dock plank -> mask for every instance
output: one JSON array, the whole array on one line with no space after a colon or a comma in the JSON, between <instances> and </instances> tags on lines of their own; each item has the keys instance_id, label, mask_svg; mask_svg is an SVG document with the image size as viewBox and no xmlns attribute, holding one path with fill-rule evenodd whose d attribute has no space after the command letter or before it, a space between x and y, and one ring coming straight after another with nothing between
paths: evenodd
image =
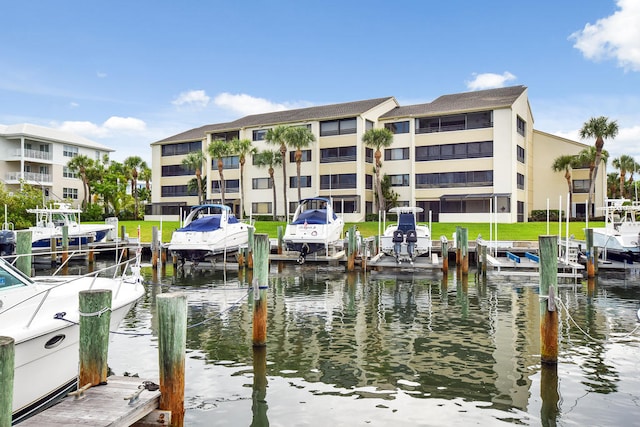
<instances>
[{"instance_id":1,"label":"dock plank","mask_svg":"<svg viewBox=\"0 0 640 427\"><path fill-rule=\"evenodd\" d=\"M35 426L40 427L62 425L72 427L89 426L103 427L110 426L129 426L144 417L158 407L161 392L144 390L140 393L139 397L133 404L129 404L128 397L137 391L145 380L135 377L110 376L107 380L107 384L91 388L86 391L84 398L78 399L67 397L52 407L22 422L20 426Z\"/></svg>"}]
</instances>

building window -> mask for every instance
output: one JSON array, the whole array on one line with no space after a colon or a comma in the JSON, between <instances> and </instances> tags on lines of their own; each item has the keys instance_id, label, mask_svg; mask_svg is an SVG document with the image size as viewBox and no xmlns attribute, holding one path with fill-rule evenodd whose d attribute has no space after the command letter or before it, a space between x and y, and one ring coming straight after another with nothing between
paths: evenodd
<instances>
[{"instance_id":1,"label":"building window","mask_svg":"<svg viewBox=\"0 0 640 427\"><path fill-rule=\"evenodd\" d=\"M252 189L269 189L273 188L271 178L253 178L252 181Z\"/></svg>"},{"instance_id":2,"label":"building window","mask_svg":"<svg viewBox=\"0 0 640 427\"><path fill-rule=\"evenodd\" d=\"M253 141L261 141L265 140L265 138L267 130L262 129L260 130L254 130L253 133Z\"/></svg>"},{"instance_id":3,"label":"building window","mask_svg":"<svg viewBox=\"0 0 640 427\"><path fill-rule=\"evenodd\" d=\"M493 126L492 117L492 111L481 111L472 113L420 118L415 119L416 134L424 133L441 132L472 129L488 128Z\"/></svg>"},{"instance_id":4,"label":"building window","mask_svg":"<svg viewBox=\"0 0 640 427\"><path fill-rule=\"evenodd\" d=\"M256 215L265 214L271 214L272 212L272 207L271 209L272 203L270 202L253 202L252 205L252 214Z\"/></svg>"},{"instance_id":5,"label":"building window","mask_svg":"<svg viewBox=\"0 0 640 427\"><path fill-rule=\"evenodd\" d=\"M400 122L387 123L383 126L388 129L394 134L410 133L409 132L409 121L404 121Z\"/></svg>"},{"instance_id":6,"label":"building window","mask_svg":"<svg viewBox=\"0 0 640 427\"><path fill-rule=\"evenodd\" d=\"M171 186L161 186L161 197L178 197L193 196L197 196L197 189L189 190L188 185L175 185Z\"/></svg>"},{"instance_id":7,"label":"building window","mask_svg":"<svg viewBox=\"0 0 640 427\"><path fill-rule=\"evenodd\" d=\"M525 149L522 147L518 145L517 148L517 161L524 164L525 162Z\"/></svg>"},{"instance_id":8,"label":"building window","mask_svg":"<svg viewBox=\"0 0 640 427\"><path fill-rule=\"evenodd\" d=\"M357 121L355 117L346 119L326 121L320 122L320 137L337 135L352 134L356 133L357 129Z\"/></svg>"},{"instance_id":9,"label":"building window","mask_svg":"<svg viewBox=\"0 0 640 427\"><path fill-rule=\"evenodd\" d=\"M587 179L583 179L579 180L574 180L572 181L573 193L588 193L589 191L589 180Z\"/></svg>"},{"instance_id":10,"label":"building window","mask_svg":"<svg viewBox=\"0 0 640 427\"><path fill-rule=\"evenodd\" d=\"M68 178L78 178L78 174L77 173L72 171L66 166L64 166L63 169L63 177Z\"/></svg>"},{"instance_id":11,"label":"building window","mask_svg":"<svg viewBox=\"0 0 640 427\"><path fill-rule=\"evenodd\" d=\"M525 136L526 136L526 123L521 117L517 116L517 131L520 135Z\"/></svg>"},{"instance_id":12,"label":"building window","mask_svg":"<svg viewBox=\"0 0 640 427\"><path fill-rule=\"evenodd\" d=\"M239 156L226 156L222 157L223 169L227 170L230 169L239 169ZM211 166L212 170L217 171L218 169L218 158L212 158Z\"/></svg>"},{"instance_id":13,"label":"building window","mask_svg":"<svg viewBox=\"0 0 640 427\"><path fill-rule=\"evenodd\" d=\"M371 190L372 188L373 190L373 176L369 174L366 174L365 177L365 189Z\"/></svg>"},{"instance_id":14,"label":"building window","mask_svg":"<svg viewBox=\"0 0 640 427\"><path fill-rule=\"evenodd\" d=\"M368 163L373 163L374 159L374 152L372 148L366 147L365 148L365 162Z\"/></svg>"},{"instance_id":15,"label":"building window","mask_svg":"<svg viewBox=\"0 0 640 427\"><path fill-rule=\"evenodd\" d=\"M341 196L335 197L335 195L332 199L332 206L335 213L356 213L360 212L359 205L360 196Z\"/></svg>"},{"instance_id":16,"label":"building window","mask_svg":"<svg viewBox=\"0 0 640 427\"><path fill-rule=\"evenodd\" d=\"M392 149L385 149L384 152L384 160L405 160L409 159L409 148L394 148Z\"/></svg>"},{"instance_id":17,"label":"building window","mask_svg":"<svg viewBox=\"0 0 640 427\"><path fill-rule=\"evenodd\" d=\"M161 176L165 177L176 176L195 175L195 170L188 169L183 165L168 165L162 166Z\"/></svg>"},{"instance_id":18,"label":"building window","mask_svg":"<svg viewBox=\"0 0 640 427\"><path fill-rule=\"evenodd\" d=\"M64 187L63 190L63 199L78 199L78 189L76 188L68 188Z\"/></svg>"},{"instance_id":19,"label":"building window","mask_svg":"<svg viewBox=\"0 0 640 427\"><path fill-rule=\"evenodd\" d=\"M481 142L462 143L454 144L448 144L416 147L416 161L429 161L446 160L493 157L493 141L483 141Z\"/></svg>"},{"instance_id":20,"label":"building window","mask_svg":"<svg viewBox=\"0 0 640 427\"><path fill-rule=\"evenodd\" d=\"M347 147L340 147L321 149L320 152L320 163L346 162L351 161L357 161L357 155L356 146L349 146Z\"/></svg>"},{"instance_id":21,"label":"building window","mask_svg":"<svg viewBox=\"0 0 640 427\"><path fill-rule=\"evenodd\" d=\"M224 181L225 189L225 194L230 193L235 193L239 192L239 179L233 179ZM211 180L211 192L217 194L221 193L220 184L220 180Z\"/></svg>"},{"instance_id":22,"label":"building window","mask_svg":"<svg viewBox=\"0 0 640 427\"><path fill-rule=\"evenodd\" d=\"M312 186L311 183L311 176L300 176L300 183L301 183L300 187L303 188L309 188ZM293 176L289 178L290 184L289 183L289 188L296 188L298 187L297 182L297 176Z\"/></svg>"},{"instance_id":23,"label":"building window","mask_svg":"<svg viewBox=\"0 0 640 427\"><path fill-rule=\"evenodd\" d=\"M229 131L231 132L226 132L212 133L211 136L211 140L214 141L225 141L229 142L235 139L239 139L239 131Z\"/></svg>"},{"instance_id":24,"label":"building window","mask_svg":"<svg viewBox=\"0 0 640 427\"><path fill-rule=\"evenodd\" d=\"M74 158L72 157L78 156L78 147L76 146L64 145L63 148L63 156L65 157L69 157Z\"/></svg>"},{"instance_id":25,"label":"building window","mask_svg":"<svg viewBox=\"0 0 640 427\"><path fill-rule=\"evenodd\" d=\"M517 188L523 190L525 189L525 178L523 174L517 173Z\"/></svg>"},{"instance_id":26,"label":"building window","mask_svg":"<svg viewBox=\"0 0 640 427\"><path fill-rule=\"evenodd\" d=\"M163 157L165 156L184 155L189 153L189 152L202 150L202 141L193 141L191 142L179 143L162 145L161 154Z\"/></svg>"},{"instance_id":27,"label":"building window","mask_svg":"<svg viewBox=\"0 0 640 427\"><path fill-rule=\"evenodd\" d=\"M357 178L355 173L351 174L322 175L321 174L320 181L320 189L326 190L337 189L355 189L357 182Z\"/></svg>"},{"instance_id":28,"label":"building window","mask_svg":"<svg viewBox=\"0 0 640 427\"><path fill-rule=\"evenodd\" d=\"M312 159L312 154L311 150L301 150L302 155L301 158L301 162L310 162ZM295 151L290 151L289 154L289 159L290 163L295 163Z\"/></svg>"},{"instance_id":29,"label":"building window","mask_svg":"<svg viewBox=\"0 0 640 427\"><path fill-rule=\"evenodd\" d=\"M409 174L402 174L398 175L389 175L390 181L392 187L407 187L410 185L409 182Z\"/></svg>"},{"instance_id":30,"label":"building window","mask_svg":"<svg viewBox=\"0 0 640 427\"><path fill-rule=\"evenodd\" d=\"M416 174L415 179L415 184L417 189L432 188L468 187L487 186L493 186L493 170L486 170L484 171L447 172L441 173L432 173Z\"/></svg>"},{"instance_id":31,"label":"building window","mask_svg":"<svg viewBox=\"0 0 640 427\"><path fill-rule=\"evenodd\" d=\"M517 201L517 222L524 222L525 220L525 203L522 201Z\"/></svg>"},{"instance_id":32,"label":"building window","mask_svg":"<svg viewBox=\"0 0 640 427\"><path fill-rule=\"evenodd\" d=\"M494 198L489 195L460 195L442 196L440 200L440 213L489 213L492 207ZM510 196L497 196L497 204L500 212L510 212Z\"/></svg>"},{"instance_id":33,"label":"building window","mask_svg":"<svg viewBox=\"0 0 640 427\"><path fill-rule=\"evenodd\" d=\"M365 132L369 130L374 128L374 122L369 120L366 120L365 123Z\"/></svg>"}]
</instances>

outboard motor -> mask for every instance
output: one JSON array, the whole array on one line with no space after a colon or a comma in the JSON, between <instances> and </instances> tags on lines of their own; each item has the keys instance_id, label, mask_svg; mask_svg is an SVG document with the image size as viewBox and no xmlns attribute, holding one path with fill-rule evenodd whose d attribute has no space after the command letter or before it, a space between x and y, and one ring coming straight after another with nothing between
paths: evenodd
<instances>
[{"instance_id":1,"label":"outboard motor","mask_svg":"<svg viewBox=\"0 0 640 427\"><path fill-rule=\"evenodd\" d=\"M299 265L304 264L307 255L308 254L310 249L308 245L306 243L302 245L299 257L297 261Z\"/></svg>"},{"instance_id":2,"label":"outboard motor","mask_svg":"<svg viewBox=\"0 0 640 427\"><path fill-rule=\"evenodd\" d=\"M15 249L15 243L16 245L15 233L11 230L0 230L0 256L14 255Z\"/></svg>"},{"instance_id":3,"label":"outboard motor","mask_svg":"<svg viewBox=\"0 0 640 427\"><path fill-rule=\"evenodd\" d=\"M413 262L413 260L415 256L414 254L415 248L417 241L417 234L415 230L408 230L406 234L407 250L410 258Z\"/></svg>"},{"instance_id":4,"label":"outboard motor","mask_svg":"<svg viewBox=\"0 0 640 427\"><path fill-rule=\"evenodd\" d=\"M399 256L401 251L401 247L404 240L404 233L400 230L396 230L393 232L392 241L394 244L394 254L397 262L399 262Z\"/></svg>"}]
</instances>

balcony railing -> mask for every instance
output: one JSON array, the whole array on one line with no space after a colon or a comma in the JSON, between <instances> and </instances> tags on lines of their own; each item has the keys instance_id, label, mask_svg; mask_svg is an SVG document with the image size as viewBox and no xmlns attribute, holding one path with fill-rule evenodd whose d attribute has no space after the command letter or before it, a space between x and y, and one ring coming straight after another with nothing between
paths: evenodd
<instances>
[{"instance_id":1,"label":"balcony railing","mask_svg":"<svg viewBox=\"0 0 640 427\"><path fill-rule=\"evenodd\" d=\"M38 150L26 149L24 151L24 158L27 159L50 161L52 160L52 153ZM19 148L14 151L14 157L22 157L22 152Z\"/></svg>"},{"instance_id":2,"label":"balcony railing","mask_svg":"<svg viewBox=\"0 0 640 427\"><path fill-rule=\"evenodd\" d=\"M47 183L49 184L52 183L52 178L50 174L45 174L30 172L24 172L24 176L19 172L9 172L4 175L7 182L17 182L21 180L19 179L24 179L26 182L38 184Z\"/></svg>"}]
</instances>

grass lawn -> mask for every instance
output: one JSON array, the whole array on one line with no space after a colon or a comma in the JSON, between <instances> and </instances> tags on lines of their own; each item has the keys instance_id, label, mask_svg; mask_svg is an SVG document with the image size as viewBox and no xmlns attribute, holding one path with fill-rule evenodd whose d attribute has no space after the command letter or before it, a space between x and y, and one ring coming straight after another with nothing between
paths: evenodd
<instances>
[{"instance_id":1,"label":"grass lawn","mask_svg":"<svg viewBox=\"0 0 640 427\"><path fill-rule=\"evenodd\" d=\"M527 240L538 241L538 236L547 234L547 222L530 222L528 223L498 224L498 240L517 241ZM450 240L457 226L468 228L468 240L475 240L479 234L487 241L490 236L490 223L432 223L432 239L438 239L444 235ZM152 238L152 227L160 227L160 221L120 221L118 235L123 225L130 237L137 237L137 227L140 226L141 242L150 242ZM286 227L284 222L261 221L255 224L256 233L266 233L272 238L277 238L277 230L278 226ZM345 233L351 226L356 225L364 238L378 234L378 222L364 222L362 223L347 223L345 227ZM164 221L162 225L162 242L169 242L173 231L180 225L177 221ZM577 240L584 240L584 232L585 222L569 222L569 235L574 235ZM566 236L566 223L562 223L559 230L558 222L549 222L548 234ZM589 227L604 227L604 222L590 222Z\"/></svg>"}]
</instances>

